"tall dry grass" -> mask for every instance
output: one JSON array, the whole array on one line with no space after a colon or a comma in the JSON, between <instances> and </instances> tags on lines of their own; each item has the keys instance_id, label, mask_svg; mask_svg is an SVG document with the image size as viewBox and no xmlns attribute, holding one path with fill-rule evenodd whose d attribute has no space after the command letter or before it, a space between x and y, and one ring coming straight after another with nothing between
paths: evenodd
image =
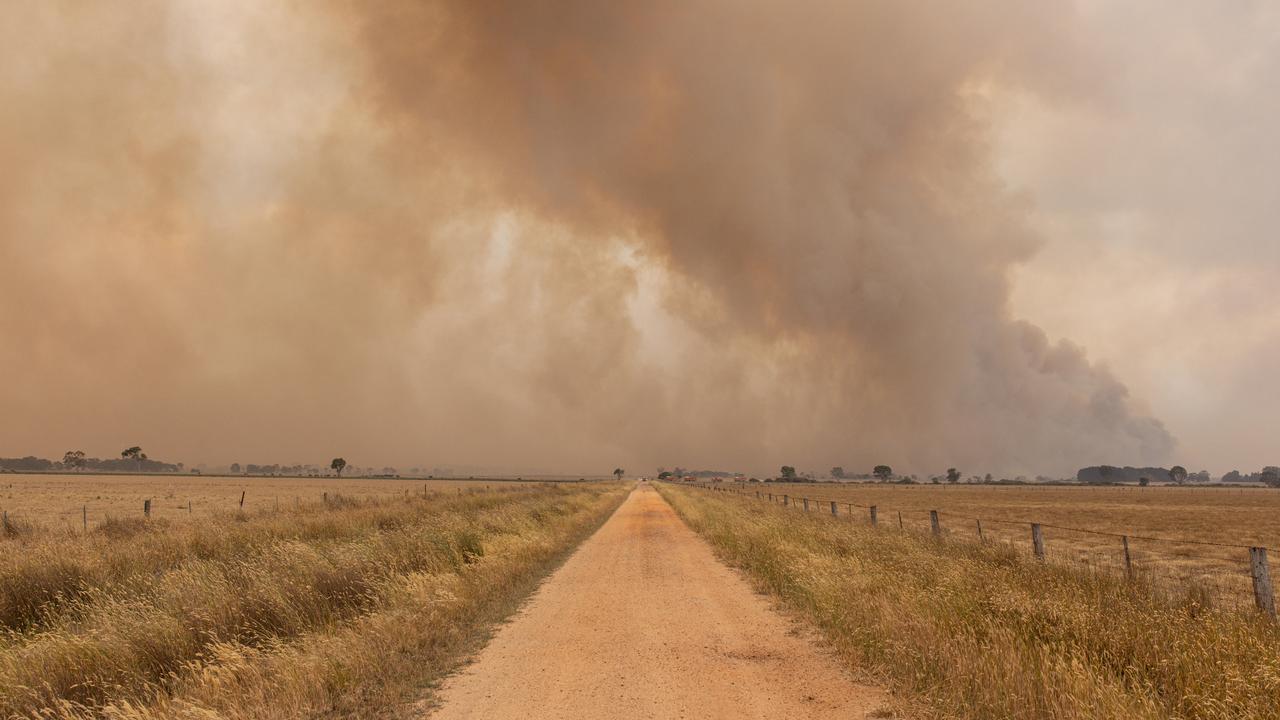
<instances>
[{"instance_id":1,"label":"tall dry grass","mask_svg":"<svg viewBox=\"0 0 1280 720\"><path fill-rule=\"evenodd\" d=\"M549 487L525 487L504 492L368 501L336 499L328 505L295 512L221 516L191 523L109 523L86 535L56 533L5 542L0 569L0 717L231 718L362 717L387 714L414 698L493 622L507 611L557 559L603 520L624 496L624 487L611 483Z\"/></svg>"},{"instance_id":2,"label":"tall dry grass","mask_svg":"<svg viewBox=\"0 0 1280 720\"><path fill-rule=\"evenodd\" d=\"M689 525L709 540L723 557L817 626L850 663L870 671L901 691L924 717L987 719L1150 719L1259 720L1280 718L1280 626L1257 615L1206 606L1192 587L1178 602L1144 584L1035 561L1003 544L933 539L926 534L879 528L819 514L804 515L746 497L667 485L660 489Z\"/></svg>"}]
</instances>

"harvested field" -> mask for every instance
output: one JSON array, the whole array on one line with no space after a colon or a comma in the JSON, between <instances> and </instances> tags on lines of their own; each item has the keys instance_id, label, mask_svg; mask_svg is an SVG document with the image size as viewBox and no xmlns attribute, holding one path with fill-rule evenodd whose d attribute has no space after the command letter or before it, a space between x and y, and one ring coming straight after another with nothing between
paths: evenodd
<instances>
[{"instance_id":1,"label":"harvested field","mask_svg":"<svg viewBox=\"0 0 1280 720\"><path fill-rule=\"evenodd\" d=\"M1075 567L1037 562L1001 543L979 543L834 519L827 513L804 514L739 495L665 484L660 490L691 528L710 541L724 560L744 570L763 589L815 624L852 666L870 671L914 702L918 716L928 718L1054 718L1058 720L1274 720L1280 716L1280 625L1260 614L1217 607L1192 593L1176 599L1139 578L1132 582Z\"/></svg>"},{"instance_id":2,"label":"harvested field","mask_svg":"<svg viewBox=\"0 0 1280 720\"><path fill-rule=\"evenodd\" d=\"M294 510L215 514L196 518L111 521L87 533L39 532L0 540L0 717L91 718L205 718L366 717L391 714L420 702L427 687L481 640L491 624L508 614L543 574L610 514L627 493L622 483L515 486L503 492L416 494L367 499L339 496Z\"/></svg>"},{"instance_id":3,"label":"harvested field","mask_svg":"<svg viewBox=\"0 0 1280 720\"><path fill-rule=\"evenodd\" d=\"M238 511L242 491L245 499L244 511L249 513L321 503L325 494L368 500L427 493L439 494L508 488L523 484L515 481L483 479L478 480L383 478L296 477L161 475L41 474L0 474L0 511L5 511L13 522L49 529L82 529L86 513L90 529L108 518L120 520L142 517L144 500L152 499L152 518L178 519Z\"/></svg>"},{"instance_id":4,"label":"harvested field","mask_svg":"<svg viewBox=\"0 0 1280 720\"><path fill-rule=\"evenodd\" d=\"M781 504L783 495L802 500L787 507L803 510L802 498L810 498L813 511L830 512L829 501L838 501L838 512L869 522L869 506L876 505L879 523L898 525L900 512L904 528L925 532L930 530L929 510L937 510L944 533L957 538L978 539L978 519L985 539L1008 544L1027 554L1031 552L1030 522L1042 523L1047 556L1051 561L1084 565L1102 573L1123 574L1124 552L1121 536L1128 536L1133 568L1163 585L1181 588L1191 584L1211 594L1219 602L1231 605L1251 605L1247 546L1280 547L1280 491L1264 488L1190 487L1112 487L859 484L847 483L739 483L734 486L754 497L757 491Z\"/></svg>"}]
</instances>

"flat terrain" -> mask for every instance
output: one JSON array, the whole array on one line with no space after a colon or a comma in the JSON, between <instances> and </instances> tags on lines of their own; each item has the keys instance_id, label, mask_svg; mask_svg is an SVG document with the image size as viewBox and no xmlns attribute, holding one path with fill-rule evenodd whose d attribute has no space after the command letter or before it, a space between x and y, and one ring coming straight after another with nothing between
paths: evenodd
<instances>
[{"instance_id":1,"label":"flat terrain","mask_svg":"<svg viewBox=\"0 0 1280 720\"><path fill-rule=\"evenodd\" d=\"M243 514L227 512L177 520L133 517L81 531L11 532L0 536L0 717L76 720L172 720L390 717L395 710L411 711L425 690L477 647L494 623L512 614L545 574L611 515L631 489L621 482L521 485L481 492L414 494L369 500L349 497L294 508Z\"/></svg>"},{"instance_id":2,"label":"flat terrain","mask_svg":"<svg viewBox=\"0 0 1280 720\"><path fill-rule=\"evenodd\" d=\"M1197 582L1224 598L1248 600L1248 550L1187 543L1149 541L1145 537L1280 548L1280 491L1267 488L1180 487L1140 487L927 485L812 483L745 483L736 486L752 495L757 491L780 502L783 495L814 500L812 510L830 513L829 500L837 500L839 512L867 522L869 505L877 505L880 523L897 526L901 511L904 528L928 532L929 510L938 509L943 530L953 537L977 538L977 519L981 519L984 538L1011 544L1030 553L1030 521L1058 527L1043 528L1049 558L1085 564L1110 572L1120 572L1124 558L1120 538L1069 530L1073 528L1129 535L1131 556L1140 571L1150 573L1169 583Z\"/></svg>"},{"instance_id":3,"label":"flat terrain","mask_svg":"<svg viewBox=\"0 0 1280 720\"><path fill-rule=\"evenodd\" d=\"M1242 588L1244 608L1206 600L1195 585L1154 587L1141 576L1133 579L1040 561L1003 543L933 538L928 531L900 531L895 524L873 528L867 521L774 505L737 494L661 484L660 491L690 528L716 547L718 557L741 570L820 631L848 665L869 673L895 690L913 716L970 720L1014 719L1099 720L1280 720L1280 625L1253 610L1247 588Z\"/></svg>"},{"instance_id":4,"label":"flat terrain","mask_svg":"<svg viewBox=\"0 0 1280 720\"><path fill-rule=\"evenodd\" d=\"M552 576L513 622L502 628L470 667L444 684L433 720L543 718L861 718L882 707L881 691L853 682L836 661L795 633L792 624L774 611L742 578L724 566L651 487L641 485L602 528Z\"/></svg>"},{"instance_id":5,"label":"flat terrain","mask_svg":"<svg viewBox=\"0 0 1280 720\"><path fill-rule=\"evenodd\" d=\"M364 500L388 498L407 494L439 493L516 487L520 482L481 480L443 480L317 477L209 477L197 475L31 474L0 474L0 510L7 511L10 519L50 529L81 528L86 509L90 528L110 517L117 519L141 517L144 500L152 499L152 518L178 520L237 510L242 491L245 495L244 510L250 513L278 508L285 509L322 502L325 493Z\"/></svg>"}]
</instances>

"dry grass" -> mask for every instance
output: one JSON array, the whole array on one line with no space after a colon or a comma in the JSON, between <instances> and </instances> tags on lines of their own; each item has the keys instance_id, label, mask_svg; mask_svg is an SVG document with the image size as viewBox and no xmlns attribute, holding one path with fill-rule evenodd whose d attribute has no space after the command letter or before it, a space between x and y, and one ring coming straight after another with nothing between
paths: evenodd
<instances>
[{"instance_id":1,"label":"dry grass","mask_svg":"<svg viewBox=\"0 0 1280 720\"><path fill-rule=\"evenodd\" d=\"M1193 592L1174 602L1142 581L1131 582L1081 569L1034 562L1003 543L974 543L840 520L818 513L806 516L740 496L667 485L660 488L680 514L730 562L819 627L849 663L874 673L899 690L924 717L986 719L990 718L1262 720L1280 718L1280 626L1257 615L1204 606Z\"/></svg>"},{"instance_id":2,"label":"dry grass","mask_svg":"<svg viewBox=\"0 0 1280 720\"><path fill-rule=\"evenodd\" d=\"M334 496L329 504L254 514L225 513L197 519L112 521L87 534L53 531L3 541L0 567L0 717L229 718L360 717L391 715L414 699L520 599L559 557L605 518L626 492L619 483L513 487L501 492L423 494L375 499Z\"/></svg>"},{"instance_id":3,"label":"dry grass","mask_svg":"<svg viewBox=\"0 0 1280 720\"><path fill-rule=\"evenodd\" d=\"M142 517L144 500L152 499L152 518L184 520L235 510L244 491L246 513L320 503L324 493L363 499L387 498L425 492L450 493L513 487L523 483L501 480L441 480L316 477L223 477L151 475L55 474L0 474L0 507L15 523L49 529L81 529L83 510L87 510L90 527L109 519L129 519Z\"/></svg>"},{"instance_id":4,"label":"dry grass","mask_svg":"<svg viewBox=\"0 0 1280 720\"><path fill-rule=\"evenodd\" d=\"M1029 521L1112 533L1244 545L1280 546L1280 491L1262 488L995 486L966 485L794 484L739 484L743 492L830 499L856 504L852 509L842 504L838 509L865 521L869 512L861 506L877 505L881 522L897 526L900 511L906 529L929 529L928 510L938 509L943 530L955 538L977 539L977 518L981 518L985 539L1007 543L1025 553L1030 553ZM1165 587L1200 586L1222 604L1247 605L1252 602L1247 550L1179 543L1153 542L1131 536L1130 551L1137 570ZM1123 573L1123 552L1119 538L1046 527L1044 533L1048 556L1056 562L1068 562L1119 575Z\"/></svg>"}]
</instances>

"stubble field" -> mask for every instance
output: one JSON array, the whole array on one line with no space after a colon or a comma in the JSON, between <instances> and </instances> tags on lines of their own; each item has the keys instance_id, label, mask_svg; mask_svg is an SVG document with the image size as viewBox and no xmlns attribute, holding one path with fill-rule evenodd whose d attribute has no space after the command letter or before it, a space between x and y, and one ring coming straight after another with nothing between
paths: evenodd
<instances>
[{"instance_id":1,"label":"stubble field","mask_svg":"<svg viewBox=\"0 0 1280 720\"><path fill-rule=\"evenodd\" d=\"M49 530L61 529L82 530L86 522L91 529L109 518L119 520L142 517L145 500L150 500L153 519L181 520L238 511L242 492L245 513L293 509L323 502L325 495L369 500L427 494L441 494L511 488L527 483L493 479L464 480L444 479L232 476L73 474L0 474L0 508L15 524Z\"/></svg>"},{"instance_id":2,"label":"stubble field","mask_svg":"<svg viewBox=\"0 0 1280 720\"><path fill-rule=\"evenodd\" d=\"M955 539L978 540L979 519L985 541L1007 544L1027 555L1032 552L1030 522L1041 523L1047 558L1052 562L1082 565L1098 572L1117 575L1125 572L1122 535L1128 537L1132 568L1161 586L1181 590L1193 588L1220 604L1246 606L1252 604L1248 546L1280 547L1280 491L1264 488L1184 487L1159 486L1145 487L914 485L819 483L738 483L738 490L782 503L785 494L789 508L803 513L803 498L810 498L810 511L830 513L830 501L836 500L838 513L869 523L869 506L876 505L879 523L897 527L900 519L904 529L927 533L931 530L929 511L937 509L943 533Z\"/></svg>"}]
</instances>

